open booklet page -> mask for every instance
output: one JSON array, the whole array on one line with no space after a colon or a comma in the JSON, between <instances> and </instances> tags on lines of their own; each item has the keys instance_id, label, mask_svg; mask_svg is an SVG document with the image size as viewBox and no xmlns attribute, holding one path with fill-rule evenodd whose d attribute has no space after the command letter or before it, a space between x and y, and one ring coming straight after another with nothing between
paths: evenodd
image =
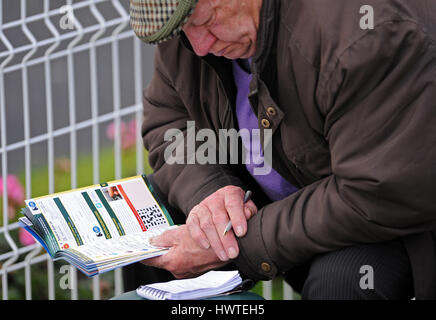
<instances>
[{"instance_id":1,"label":"open booklet page","mask_svg":"<svg viewBox=\"0 0 436 320\"><path fill-rule=\"evenodd\" d=\"M52 256L65 258L82 269L90 268L95 272L96 267L100 273L121 265L162 254L165 250L151 246L148 242L149 238L166 230L173 225L171 218L167 211L152 192L152 188L144 176L130 178L32 199L26 200L27 210L27 229L31 229L41 238L49 252ZM34 225L29 226L28 219Z\"/></svg>"}]
</instances>

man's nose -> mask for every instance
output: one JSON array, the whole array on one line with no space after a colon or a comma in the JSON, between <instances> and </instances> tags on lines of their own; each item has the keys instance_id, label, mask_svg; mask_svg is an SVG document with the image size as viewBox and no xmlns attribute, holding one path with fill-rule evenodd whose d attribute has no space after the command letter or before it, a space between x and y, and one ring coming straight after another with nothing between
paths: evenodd
<instances>
[{"instance_id":1,"label":"man's nose","mask_svg":"<svg viewBox=\"0 0 436 320\"><path fill-rule=\"evenodd\" d=\"M184 31L193 49L198 56L204 56L208 54L210 50L217 40L215 36L210 33L205 27L199 27L189 26L184 29Z\"/></svg>"}]
</instances>

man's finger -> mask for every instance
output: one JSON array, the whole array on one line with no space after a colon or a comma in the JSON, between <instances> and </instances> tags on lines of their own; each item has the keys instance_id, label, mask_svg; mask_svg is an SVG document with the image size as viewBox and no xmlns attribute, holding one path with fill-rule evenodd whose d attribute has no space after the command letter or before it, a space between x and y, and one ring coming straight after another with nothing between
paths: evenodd
<instances>
[{"instance_id":1,"label":"man's finger","mask_svg":"<svg viewBox=\"0 0 436 320\"><path fill-rule=\"evenodd\" d=\"M224 199L225 207L232 223L235 234L239 237L245 235L247 228L246 216L244 210L243 196L239 193L226 193Z\"/></svg>"},{"instance_id":2,"label":"man's finger","mask_svg":"<svg viewBox=\"0 0 436 320\"><path fill-rule=\"evenodd\" d=\"M252 200L249 200L245 205L245 209L244 207L246 217L247 219L248 220L257 213L258 210L257 207Z\"/></svg>"},{"instance_id":3,"label":"man's finger","mask_svg":"<svg viewBox=\"0 0 436 320\"><path fill-rule=\"evenodd\" d=\"M237 257L239 253L239 248L235 236L233 232L229 232L224 235L222 231L220 234L220 238L223 245L228 255L231 259L233 259Z\"/></svg>"},{"instance_id":4,"label":"man's finger","mask_svg":"<svg viewBox=\"0 0 436 320\"><path fill-rule=\"evenodd\" d=\"M168 230L161 234L150 239L150 244L154 246L161 247L171 247L178 243L178 233L177 228L169 230Z\"/></svg>"},{"instance_id":5,"label":"man's finger","mask_svg":"<svg viewBox=\"0 0 436 320\"><path fill-rule=\"evenodd\" d=\"M159 256L157 257L151 258L141 261L142 264L153 267L160 268L164 268L165 266L165 264L163 260L163 256Z\"/></svg>"},{"instance_id":6,"label":"man's finger","mask_svg":"<svg viewBox=\"0 0 436 320\"><path fill-rule=\"evenodd\" d=\"M225 207L223 207L223 203L221 203L221 206L217 205L212 205L214 204L209 205L209 210L213 213L212 216L213 222L216 228L219 237L223 247L227 254L229 258L233 259L236 258L239 252L238 245L234 236L232 232L228 234L224 235L224 231L229 221L229 216L227 211ZM242 218L245 219L245 217Z\"/></svg>"},{"instance_id":7,"label":"man's finger","mask_svg":"<svg viewBox=\"0 0 436 320\"><path fill-rule=\"evenodd\" d=\"M191 211L191 212L187 220L187 224L189 232L191 236L197 243L198 244L205 249L206 249L210 248L210 244L207 238L207 237L200 227L199 219L196 213Z\"/></svg>"},{"instance_id":8,"label":"man's finger","mask_svg":"<svg viewBox=\"0 0 436 320\"><path fill-rule=\"evenodd\" d=\"M215 252L218 257L223 261L227 261L229 259L227 254L223 247L214 222L212 216L212 214L207 207L204 207L204 210L201 215L198 215L199 223L200 227L206 236L212 248Z\"/></svg>"}]
</instances>

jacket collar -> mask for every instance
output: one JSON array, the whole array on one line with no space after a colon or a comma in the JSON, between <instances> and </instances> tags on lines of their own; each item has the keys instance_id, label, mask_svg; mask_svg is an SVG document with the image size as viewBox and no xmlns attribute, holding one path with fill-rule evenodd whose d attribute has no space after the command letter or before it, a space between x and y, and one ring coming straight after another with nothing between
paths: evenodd
<instances>
[{"instance_id":1,"label":"jacket collar","mask_svg":"<svg viewBox=\"0 0 436 320\"><path fill-rule=\"evenodd\" d=\"M277 33L277 29L279 24L279 20L280 0L263 0L260 16L260 22L259 29L257 37L257 48L255 54L253 58L253 74L261 74L264 70L268 59L274 46L273 44Z\"/></svg>"}]
</instances>

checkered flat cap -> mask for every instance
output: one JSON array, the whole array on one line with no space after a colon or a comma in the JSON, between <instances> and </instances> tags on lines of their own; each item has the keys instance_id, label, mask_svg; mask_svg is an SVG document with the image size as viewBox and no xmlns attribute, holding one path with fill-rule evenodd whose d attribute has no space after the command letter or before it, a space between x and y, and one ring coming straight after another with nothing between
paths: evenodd
<instances>
[{"instance_id":1,"label":"checkered flat cap","mask_svg":"<svg viewBox=\"0 0 436 320\"><path fill-rule=\"evenodd\" d=\"M187 21L194 10L198 0L130 0L130 23L133 30L142 41L153 44L162 42L168 40L178 34L179 34L183 26Z\"/></svg>"}]
</instances>

